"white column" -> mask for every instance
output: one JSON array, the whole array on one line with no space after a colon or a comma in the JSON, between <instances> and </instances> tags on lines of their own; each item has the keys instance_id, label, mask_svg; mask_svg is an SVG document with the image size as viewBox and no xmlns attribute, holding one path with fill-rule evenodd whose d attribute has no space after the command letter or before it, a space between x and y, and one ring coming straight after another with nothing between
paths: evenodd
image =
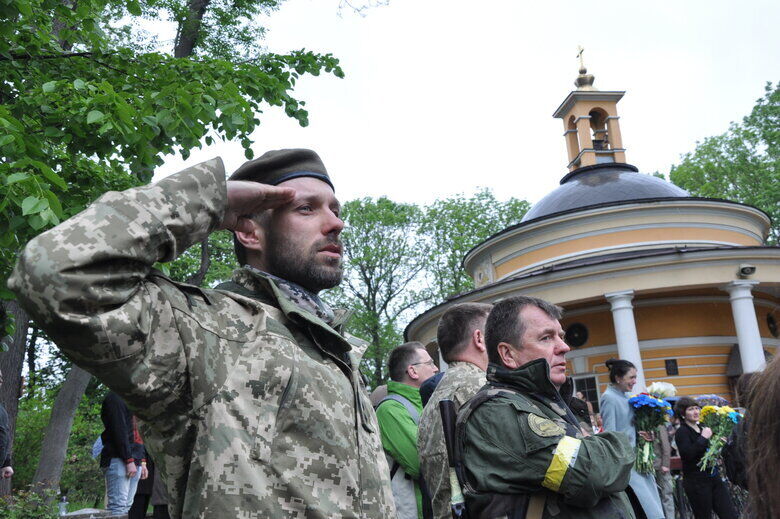
<instances>
[{"instance_id":1,"label":"white column","mask_svg":"<svg viewBox=\"0 0 780 519\"><path fill-rule=\"evenodd\" d=\"M646 386L634 316L632 302L634 290L606 293L605 298L610 302L614 325L619 358L633 363L637 370L637 381L633 391L638 393L646 390Z\"/></svg>"},{"instance_id":2,"label":"white column","mask_svg":"<svg viewBox=\"0 0 780 519\"><path fill-rule=\"evenodd\" d=\"M759 282L754 280L735 280L722 288L729 293L733 317L737 335L739 349L742 365L743 373L749 373L763 370L765 366L765 358L755 310L753 300L752 289Z\"/></svg>"}]
</instances>

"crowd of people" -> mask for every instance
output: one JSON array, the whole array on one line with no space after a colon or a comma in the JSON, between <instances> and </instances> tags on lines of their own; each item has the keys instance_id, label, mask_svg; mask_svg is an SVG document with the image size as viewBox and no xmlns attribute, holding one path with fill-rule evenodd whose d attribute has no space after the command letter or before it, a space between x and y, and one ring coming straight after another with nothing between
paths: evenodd
<instances>
[{"instance_id":1,"label":"crowd of people","mask_svg":"<svg viewBox=\"0 0 780 519\"><path fill-rule=\"evenodd\" d=\"M314 151L297 149L269 152L239 168L226 182L222 160L214 159L147 186L104 195L83 212L33 239L24 249L9 284L32 317L66 355L112 389L104 407L101 463L107 482L109 510L117 515L131 511L137 482L149 479L149 452L168 496L164 511L174 518L276 517L323 518L451 517L466 510L469 517L659 519L669 515L667 500L669 461L662 455L655 476L634 471L636 437L662 443L662 431L637 431L627 396L636 380L636 368L625 360L610 360L610 385L600 400L601 425L588 402L575 398L566 370L566 345L559 306L531 297L512 297L490 304L467 303L450 307L439 322L437 340L448 369L442 375L422 343L404 343L389 354L387 387L369 397L358 366L367 343L344 332L347 313L330 307L318 294L342 282L341 210L328 171ZM755 380L755 392L767 398L748 413L753 435L748 434L749 487L754 498L751 518L780 517L780 495L772 477L780 436L775 418L777 361ZM718 473L701 473L696 463L712 432L698 424L697 403L682 398L675 409L682 424L674 437L683 462L683 483L697 519L705 519L712 509L723 519L737 517ZM240 265L231 280L210 290L176 282L154 269L155 262L170 261L216 229L231 229ZM454 426L445 429L438 404L451 400L458 415ZM138 506L144 513L148 505L143 496Z\"/></svg>"}]
</instances>

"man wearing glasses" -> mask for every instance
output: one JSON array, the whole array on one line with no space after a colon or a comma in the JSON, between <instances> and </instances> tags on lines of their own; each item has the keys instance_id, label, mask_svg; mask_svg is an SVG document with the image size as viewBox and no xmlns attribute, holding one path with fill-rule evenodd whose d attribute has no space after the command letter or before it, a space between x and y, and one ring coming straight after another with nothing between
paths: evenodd
<instances>
[{"instance_id":1,"label":"man wearing glasses","mask_svg":"<svg viewBox=\"0 0 780 519\"><path fill-rule=\"evenodd\" d=\"M437 373L438 369L421 342L410 342L397 347L389 354L388 365L390 380L387 385L388 395L376 406L382 444L387 454L393 493L398 519L423 519L422 495L420 487L420 463L417 448L417 434L419 419L423 408L419 390L420 386L429 378Z\"/></svg>"}]
</instances>

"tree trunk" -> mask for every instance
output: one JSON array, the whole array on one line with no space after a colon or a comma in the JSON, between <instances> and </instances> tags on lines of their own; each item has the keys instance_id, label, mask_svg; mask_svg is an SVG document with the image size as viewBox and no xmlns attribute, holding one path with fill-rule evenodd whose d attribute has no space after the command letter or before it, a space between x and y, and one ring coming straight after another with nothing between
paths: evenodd
<instances>
[{"instance_id":1,"label":"tree trunk","mask_svg":"<svg viewBox=\"0 0 780 519\"><path fill-rule=\"evenodd\" d=\"M74 365L71 369L58 393L53 406L51 416L45 432L41 450L41 457L33 479L34 488L39 492L50 489L57 490L61 475L75 413L91 378L89 373Z\"/></svg>"},{"instance_id":2,"label":"tree trunk","mask_svg":"<svg viewBox=\"0 0 780 519\"><path fill-rule=\"evenodd\" d=\"M186 283L198 286L202 284L210 266L211 262L209 238L207 237L201 241L201 249L200 266L198 271L187 279Z\"/></svg>"},{"instance_id":3,"label":"tree trunk","mask_svg":"<svg viewBox=\"0 0 780 519\"><path fill-rule=\"evenodd\" d=\"M52 22L52 33L57 37L60 47L65 51L71 50L73 46L72 42L60 38L60 33L65 29L74 29L74 27L67 27L61 19L55 18ZM62 0L62 3L71 10L75 10L77 6L76 0Z\"/></svg>"},{"instance_id":4,"label":"tree trunk","mask_svg":"<svg viewBox=\"0 0 780 519\"><path fill-rule=\"evenodd\" d=\"M36 351L39 330L36 326L32 326L29 339L27 342L27 353L26 351L28 374L26 384L26 398L29 398L33 396L35 387L37 383L36 370L37 349Z\"/></svg>"},{"instance_id":5,"label":"tree trunk","mask_svg":"<svg viewBox=\"0 0 780 519\"><path fill-rule=\"evenodd\" d=\"M210 0L189 0L188 5L188 11L185 19L179 23L174 51L174 57L179 58L184 58L192 55L197 45L204 15L210 3Z\"/></svg>"},{"instance_id":6,"label":"tree trunk","mask_svg":"<svg viewBox=\"0 0 780 519\"><path fill-rule=\"evenodd\" d=\"M14 439L15 427L22 382L22 371L26 349L29 319L27 314L19 305L17 301L3 302L4 310L15 318L16 331L10 341L8 351L0 353L0 372L2 372L3 380L0 386L0 403L5 409L9 416L9 427L11 439ZM11 490L11 479L0 479L0 496L9 495ZM10 447L13 448L13 440Z\"/></svg>"}]
</instances>

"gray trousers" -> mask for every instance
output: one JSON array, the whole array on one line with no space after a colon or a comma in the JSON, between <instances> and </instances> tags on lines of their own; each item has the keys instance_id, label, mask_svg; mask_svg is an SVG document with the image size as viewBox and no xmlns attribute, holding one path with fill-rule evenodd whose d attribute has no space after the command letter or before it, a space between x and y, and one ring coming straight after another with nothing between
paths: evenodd
<instances>
[{"instance_id":1,"label":"gray trousers","mask_svg":"<svg viewBox=\"0 0 780 519\"><path fill-rule=\"evenodd\" d=\"M675 510L673 490L674 490L673 478L670 472L665 473L660 470L656 470L656 483L666 519L675 519Z\"/></svg>"}]
</instances>

